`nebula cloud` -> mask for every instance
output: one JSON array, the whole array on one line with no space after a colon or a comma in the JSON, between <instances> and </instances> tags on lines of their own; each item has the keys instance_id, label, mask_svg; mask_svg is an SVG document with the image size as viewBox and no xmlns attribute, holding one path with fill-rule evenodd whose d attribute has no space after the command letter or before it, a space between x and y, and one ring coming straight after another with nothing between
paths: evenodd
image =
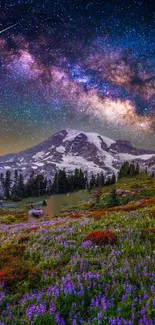
<instances>
[{"instance_id":1,"label":"nebula cloud","mask_svg":"<svg viewBox=\"0 0 155 325\"><path fill-rule=\"evenodd\" d=\"M4 134L8 132L15 134L17 126L20 130L20 134L24 137L25 129L32 129L32 123L35 125L32 138L42 139L55 130L67 126L85 129L89 130L89 124L93 125L93 131L99 132L112 138L115 137L128 138L137 144L143 139L145 145L153 146L155 130L155 59L153 55L152 40L152 29L148 30L145 25L141 26L142 32L135 32L137 27L121 33L122 29L122 18L111 20L110 26L107 17L107 23L94 17L95 30L90 27L86 30L87 20L92 19L92 13L86 17L75 15L74 20L67 13L61 25L51 23L49 16L45 21L40 15L39 18L34 17L35 29L30 19L29 28L33 28L32 35L27 33L28 29L26 21L25 30L19 32L19 25L16 32L9 30L6 38L4 34L0 35L0 68L1 102L0 111L7 127L2 126ZM119 33L113 31L113 20L119 29ZM38 137L37 127L42 131L42 136ZM99 8L94 10L94 16L96 11L99 17ZM51 20L58 16L55 11ZM70 20L65 21L66 16ZM9 123L11 117L13 122Z\"/></svg>"}]
</instances>

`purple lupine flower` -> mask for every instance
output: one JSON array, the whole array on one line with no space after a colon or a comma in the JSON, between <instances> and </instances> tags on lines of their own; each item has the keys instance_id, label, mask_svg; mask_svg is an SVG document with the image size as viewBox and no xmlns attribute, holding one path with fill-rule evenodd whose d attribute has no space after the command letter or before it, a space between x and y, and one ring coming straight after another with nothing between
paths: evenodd
<instances>
[{"instance_id":1,"label":"purple lupine flower","mask_svg":"<svg viewBox=\"0 0 155 325\"><path fill-rule=\"evenodd\" d=\"M153 298L152 301L152 305L155 309L155 298Z\"/></svg>"},{"instance_id":2,"label":"purple lupine flower","mask_svg":"<svg viewBox=\"0 0 155 325\"><path fill-rule=\"evenodd\" d=\"M104 311L105 313L107 309L107 305L105 296L103 296L101 300L101 304Z\"/></svg>"},{"instance_id":3,"label":"purple lupine flower","mask_svg":"<svg viewBox=\"0 0 155 325\"><path fill-rule=\"evenodd\" d=\"M36 318L40 315L44 315L46 312L46 306L42 304L38 305L40 306L31 305L27 308L26 313L27 316L30 321L35 317Z\"/></svg>"},{"instance_id":4,"label":"purple lupine flower","mask_svg":"<svg viewBox=\"0 0 155 325\"><path fill-rule=\"evenodd\" d=\"M55 305L54 301L51 301L50 304L50 314L54 314Z\"/></svg>"},{"instance_id":5,"label":"purple lupine flower","mask_svg":"<svg viewBox=\"0 0 155 325\"><path fill-rule=\"evenodd\" d=\"M61 320L61 317L59 312L56 312L55 319L56 323L60 324Z\"/></svg>"}]
</instances>

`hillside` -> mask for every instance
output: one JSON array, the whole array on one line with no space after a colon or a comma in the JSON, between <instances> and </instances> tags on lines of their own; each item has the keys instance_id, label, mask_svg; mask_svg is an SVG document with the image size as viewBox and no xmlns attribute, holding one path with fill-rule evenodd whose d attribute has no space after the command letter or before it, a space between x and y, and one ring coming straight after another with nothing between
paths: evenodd
<instances>
[{"instance_id":1,"label":"hillside","mask_svg":"<svg viewBox=\"0 0 155 325\"><path fill-rule=\"evenodd\" d=\"M27 217L24 211L16 209L7 211L3 209L0 210L0 233L1 237L0 248L0 324L7 325L54 325L58 324L75 325L119 324L126 325L146 324L153 325L155 316L155 289L154 285L155 277L154 271L155 253L155 179L141 173L135 178L123 178L116 185L117 200L119 205L115 206L108 199L112 197L112 186L106 186L97 191L93 190L89 195L89 200L73 206L69 205L63 208L55 218L47 217L42 221L27 222Z\"/></svg>"}]
</instances>

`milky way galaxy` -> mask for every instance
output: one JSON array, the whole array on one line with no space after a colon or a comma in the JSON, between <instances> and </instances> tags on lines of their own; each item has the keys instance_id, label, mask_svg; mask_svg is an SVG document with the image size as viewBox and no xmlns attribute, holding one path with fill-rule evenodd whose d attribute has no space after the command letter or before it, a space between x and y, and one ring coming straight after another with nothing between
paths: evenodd
<instances>
[{"instance_id":1,"label":"milky way galaxy","mask_svg":"<svg viewBox=\"0 0 155 325\"><path fill-rule=\"evenodd\" d=\"M47 0L42 7L34 7L29 4L22 8L10 5L1 11L0 31L21 20L19 24L0 34L0 148L0 154L18 151L42 141L56 131L67 127L87 131L94 131L115 139L127 139L139 147L155 149L155 55L154 42L155 30L154 26L153 1L126 1L124 6L121 1L56 1L52 3Z\"/></svg>"}]
</instances>

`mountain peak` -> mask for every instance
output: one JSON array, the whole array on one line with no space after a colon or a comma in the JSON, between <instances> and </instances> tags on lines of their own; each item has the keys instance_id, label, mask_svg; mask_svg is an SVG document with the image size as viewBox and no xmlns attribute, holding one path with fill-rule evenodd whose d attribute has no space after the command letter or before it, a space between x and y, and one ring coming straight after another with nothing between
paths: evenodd
<instances>
[{"instance_id":1,"label":"mountain peak","mask_svg":"<svg viewBox=\"0 0 155 325\"><path fill-rule=\"evenodd\" d=\"M123 161L127 160L140 162L143 167L149 167L151 171L155 170L155 152L146 150L138 149L132 146L130 142L126 140L119 140L115 141L97 133L90 132L86 132L79 130L73 130L67 128L50 136L49 138L37 145L16 154L11 154L0 157L0 172L4 172L8 169L12 170L17 169L27 177L33 169L36 173L44 173L49 178L53 178L54 175L57 168L61 169L65 168L67 172L73 172L77 167L88 171L88 173L99 173L102 171L107 175L113 172L117 173Z\"/></svg>"}]
</instances>

